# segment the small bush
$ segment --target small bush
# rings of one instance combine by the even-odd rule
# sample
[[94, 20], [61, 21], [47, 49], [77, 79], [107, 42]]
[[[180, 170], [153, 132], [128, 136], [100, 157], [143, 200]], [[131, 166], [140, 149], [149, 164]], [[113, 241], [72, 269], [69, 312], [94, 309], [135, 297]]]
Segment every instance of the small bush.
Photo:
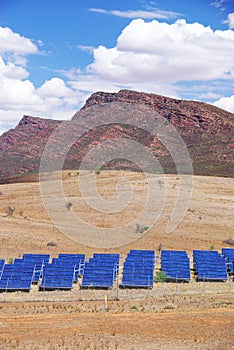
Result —
[[8, 264], [13, 264], [14, 260], [13, 257], [10, 257], [8, 260]]
[[142, 233], [148, 230], [149, 227], [147, 226], [142, 225], [138, 224], [136, 224], [136, 231], [134, 232], [138, 233]]
[[161, 282], [165, 282], [167, 280], [167, 276], [161, 271], [157, 271], [155, 276], [154, 281], [157, 283]]
[[165, 305], [164, 308], [166, 310], [171, 310], [176, 309], [176, 305], [169, 303]]
[[72, 203], [71, 202], [67, 202], [66, 205], [66, 207], [69, 211], [71, 209], [72, 205]]
[[9, 216], [13, 216], [15, 210], [16, 209], [9, 206], [6, 211]]

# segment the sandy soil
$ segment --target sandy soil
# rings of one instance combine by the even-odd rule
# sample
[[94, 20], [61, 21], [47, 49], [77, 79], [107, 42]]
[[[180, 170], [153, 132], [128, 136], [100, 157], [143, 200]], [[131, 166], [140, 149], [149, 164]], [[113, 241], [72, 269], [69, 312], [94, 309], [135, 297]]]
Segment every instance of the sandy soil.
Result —
[[[233, 236], [234, 192], [234, 179], [197, 176], [193, 178], [193, 192], [189, 207], [182, 221], [174, 232], [170, 234], [165, 234], [165, 228], [170, 219], [171, 211], [177, 197], [179, 186], [177, 176], [171, 175], [165, 177], [165, 188], [166, 192], [165, 203], [155, 203], [156, 211], [158, 206], [162, 206], [162, 212], [154, 226], [144, 234], [136, 233], [135, 225], [128, 233], [133, 242], [111, 250], [125, 255], [129, 249], [140, 248], [157, 250], [161, 241], [163, 249], [183, 249], [191, 253], [193, 249], [210, 249], [211, 245], [218, 250], [225, 245], [222, 241]], [[21, 183], [16, 184], [0, 185], [0, 256], [7, 258], [18, 256], [25, 252], [43, 252], [50, 253], [55, 256], [60, 252], [84, 252], [91, 255], [95, 250], [106, 251], [111, 249], [99, 249], [99, 241], [92, 240], [93, 248], [75, 242], [58, 230], [51, 222], [44, 208], [38, 183]], [[88, 236], [90, 232], [90, 227], [117, 227], [128, 223], [133, 217], [137, 219], [144, 206], [147, 194], [147, 182], [143, 174], [132, 172], [119, 172], [103, 171], [97, 178], [97, 189], [103, 198], [110, 201], [114, 200], [125, 193], [125, 189], [120, 187], [116, 193], [116, 184], [121, 180], [125, 179], [131, 183], [133, 191], [133, 197], [129, 205], [115, 213], [106, 213], [93, 209], [85, 202], [78, 187], [76, 172], [65, 172], [63, 180], [63, 188], [67, 202], [73, 203], [70, 212], [62, 202], [58, 218], [62, 215], [64, 219], [69, 212], [90, 224], [82, 233], [76, 228], [78, 242], [80, 237]], [[50, 195], [53, 199], [53, 182], [47, 182], [51, 192]], [[47, 247], [47, 243], [51, 241], [55, 242], [58, 247]], [[13, 208], [14, 212], [12, 216], [8, 214], [9, 208]], [[64, 225], [72, 227], [72, 222], [68, 220]], [[89, 196], [90, 202], [96, 204], [95, 199]], [[143, 219], [139, 224], [144, 225]], [[88, 186], [83, 190], [88, 191]], [[114, 237], [110, 235], [110, 240]]]
[[228, 295], [223, 295], [215, 298], [210, 296], [181, 298], [173, 297], [142, 300], [109, 302], [106, 310], [103, 302], [31, 303], [0, 303], [0, 326], [1, 330], [0, 339], [0, 349], [4, 350], [13, 349], [114, 349], [138, 350], [145, 349], [151, 350], [160, 349], [205, 349], [228, 350], [233, 349], [234, 300]]
[[[116, 287], [111, 291], [83, 291], [81, 295], [78, 284], [69, 292], [39, 292], [35, 285], [30, 293], [0, 293], [0, 350], [17, 349], [121, 349], [125, 350], [158, 349], [204, 349], [227, 350], [234, 349], [234, 289], [232, 280], [222, 283], [198, 283], [193, 280], [187, 284], [155, 284], [153, 290], [119, 290], [119, 301], [116, 300]], [[224, 246], [223, 240], [233, 238], [234, 190], [234, 179], [197, 176], [193, 180], [193, 192], [188, 211], [175, 231], [170, 234], [165, 234], [165, 228], [170, 220], [172, 208], [177, 197], [179, 185], [177, 176], [171, 175], [165, 178], [166, 195], [161, 214], [155, 225], [144, 234], [137, 233], [135, 229], [126, 233], [134, 242], [116, 248], [100, 249], [100, 240], [92, 240], [93, 248], [72, 240], [57, 229], [51, 222], [44, 208], [38, 183], [0, 185], [0, 258], [20, 257], [24, 252], [50, 253], [52, 257], [62, 252], [83, 252], [90, 256], [95, 252], [121, 252], [121, 260], [130, 249], [158, 249], [160, 242], [163, 249], [184, 249], [191, 255], [193, 249], [208, 249], [212, 247], [219, 250]], [[103, 198], [110, 201], [118, 199], [118, 195], [124, 196], [127, 189], [119, 187], [117, 194], [116, 187], [119, 180], [124, 179], [131, 182], [133, 193], [133, 200], [123, 210], [111, 213], [98, 212], [86, 204], [77, 185], [77, 173], [72, 171], [63, 173], [63, 188], [67, 201], [72, 203], [70, 210], [61, 204], [62, 215], [66, 215], [68, 210], [93, 226], [109, 228], [125, 224], [131, 219], [138, 218], [147, 197], [147, 181], [143, 173], [103, 172], [97, 176], [97, 189]], [[90, 195], [88, 182], [86, 192], [88, 198], [96, 204], [96, 199]], [[108, 308], [105, 310], [104, 295], [108, 294]], [[53, 182], [48, 183], [51, 191], [50, 195], [53, 200]], [[46, 243], [54, 241], [57, 246], [49, 247]], [[80, 233], [82, 238], [89, 234], [88, 230]], [[156, 178], [155, 186], [164, 187]], [[161, 202], [156, 200], [156, 205], [161, 206]], [[13, 208], [13, 213], [9, 213], [9, 208]], [[58, 220], [61, 213], [57, 212]], [[146, 225], [142, 220], [139, 224]]]

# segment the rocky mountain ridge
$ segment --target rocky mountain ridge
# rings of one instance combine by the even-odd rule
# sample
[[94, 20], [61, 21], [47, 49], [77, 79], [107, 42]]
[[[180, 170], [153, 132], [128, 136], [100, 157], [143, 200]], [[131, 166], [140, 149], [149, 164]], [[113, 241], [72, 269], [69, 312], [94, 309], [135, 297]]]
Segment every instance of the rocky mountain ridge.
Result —
[[[159, 113], [166, 121], [174, 126], [184, 140], [191, 157], [195, 174], [210, 175], [233, 176], [234, 163], [233, 159], [234, 149], [234, 114], [202, 102], [173, 99], [164, 96], [127, 90], [121, 90], [117, 93], [96, 92], [90, 96], [81, 110], [74, 115], [72, 120], [79, 124], [82, 130], [83, 117], [90, 118], [89, 123], [94, 124], [95, 114], [88, 116], [87, 112], [92, 108], [104, 105], [107, 112], [112, 107], [113, 103], [126, 104], [131, 108], [132, 104], [147, 107], [149, 111], [152, 110], [152, 118], [155, 111]], [[54, 120], [37, 118], [30, 116], [24, 116], [16, 127], [3, 134], [0, 138], [0, 181], [3, 182], [26, 174], [38, 172], [41, 158], [44, 148], [52, 133], [63, 122]], [[94, 128], [77, 140], [71, 148], [64, 164], [64, 169], [78, 168], [84, 156], [94, 145], [113, 138], [133, 139], [147, 146], [158, 159], [165, 172], [176, 172], [175, 166], [170, 156], [161, 143], [154, 139], [143, 130], [138, 130], [134, 127], [115, 124]], [[129, 165], [122, 160], [117, 160], [106, 165], [107, 168], [129, 168]], [[134, 168], [134, 163], [130, 167]]]

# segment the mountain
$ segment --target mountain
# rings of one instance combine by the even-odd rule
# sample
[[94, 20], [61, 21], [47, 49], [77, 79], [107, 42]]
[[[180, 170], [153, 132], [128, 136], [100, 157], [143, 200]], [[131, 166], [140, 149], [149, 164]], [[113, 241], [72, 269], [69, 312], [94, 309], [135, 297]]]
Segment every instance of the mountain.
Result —
[[[234, 114], [202, 102], [174, 99], [158, 95], [127, 90], [121, 90], [117, 93], [96, 92], [90, 96], [83, 107], [73, 116], [72, 121], [76, 123], [76, 129], [71, 130], [72, 137], [76, 139], [76, 133], [83, 135], [73, 144], [68, 153], [64, 165], [64, 169], [78, 169], [80, 163], [89, 150], [94, 146], [108, 140], [121, 138], [124, 147], [124, 140], [130, 139], [139, 142], [148, 147], [157, 158], [166, 173], [176, 173], [175, 165], [169, 152], [162, 143], [145, 130], [134, 126], [116, 122], [110, 123], [107, 118], [107, 125], [91, 128], [87, 131], [84, 125], [95, 125], [95, 111], [97, 110], [109, 115], [113, 114], [113, 106], [117, 105], [126, 107], [130, 109], [139, 105], [139, 109], [145, 107], [154, 122], [155, 111], [165, 119], [165, 125], [169, 123], [175, 127], [186, 145], [192, 161], [194, 174], [207, 175], [233, 176], [234, 162], [233, 158], [234, 150]], [[58, 130], [62, 122], [49, 119], [43, 119], [25, 115], [15, 129], [11, 129], [0, 137], [0, 182], [14, 180], [20, 176], [38, 172], [41, 158], [45, 145], [54, 131]], [[135, 165], [121, 159], [117, 159], [104, 165], [108, 168], [123, 168], [138, 169]], [[53, 141], [59, 143], [59, 138]]]

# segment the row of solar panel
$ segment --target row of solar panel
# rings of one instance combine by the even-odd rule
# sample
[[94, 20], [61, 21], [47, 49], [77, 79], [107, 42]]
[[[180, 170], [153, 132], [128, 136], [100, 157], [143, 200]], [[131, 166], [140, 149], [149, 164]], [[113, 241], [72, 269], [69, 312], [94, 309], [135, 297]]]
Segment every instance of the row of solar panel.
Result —
[[122, 282], [121, 286], [124, 288], [128, 287], [133, 288], [153, 288], [154, 279], [155, 257], [155, 251], [151, 250], [131, 250], [128, 254], [125, 260], [123, 267], [123, 273]]
[[196, 273], [198, 282], [199, 281], [224, 281], [228, 279], [227, 268], [225, 257], [225, 256], [216, 251], [208, 251], [194, 250], [193, 253], [193, 263], [194, 269]]
[[89, 259], [89, 261], [85, 263], [85, 267], [81, 287], [86, 288], [90, 287], [94, 288], [112, 288], [115, 281], [119, 272], [120, 254], [99, 254], [95, 253], [93, 257]]
[[[38, 283], [42, 276], [42, 281], [40, 286], [40, 290], [53, 289], [71, 289], [73, 285], [78, 279], [78, 277], [83, 275], [82, 282], [82, 287], [102, 287], [111, 288], [119, 273], [119, 266], [120, 254], [96, 254], [85, 263], [85, 254], [59, 254], [58, 258], [53, 258], [51, 263], [49, 263], [50, 256], [41, 254], [24, 254], [22, 259], [15, 259], [14, 264], [10, 265], [0, 259], [0, 291], [7, 290], [30, 290], [32, 283]], [[123, 265], [123, 270], [122, 287], [153, 287], [155, 259], [155, 252], [143, 250], [130, 250]], [[194, 267], [198, 280], [227, 280], [227, 269], [233, 273], [234, 259], [234, 249], [227, 248], [223, 248], [222, 255], [215, 251], [194, 251]], [[161, 267], [162, 271], [166, 276], [168, 281], [182, 280], [187, 281], [190, 279], [190, 265], [187, 253], [183, 251], [171, 251], [163, 250], [161, 256]]]
[[167, 282], [168, 281], [181, 281], [188, 282], [190, 279], [190, 261], [188, 256], [186, 252], [184, 251], [179, 251], [163, 250], [161, 254], [161, 270], [166, 277]]

